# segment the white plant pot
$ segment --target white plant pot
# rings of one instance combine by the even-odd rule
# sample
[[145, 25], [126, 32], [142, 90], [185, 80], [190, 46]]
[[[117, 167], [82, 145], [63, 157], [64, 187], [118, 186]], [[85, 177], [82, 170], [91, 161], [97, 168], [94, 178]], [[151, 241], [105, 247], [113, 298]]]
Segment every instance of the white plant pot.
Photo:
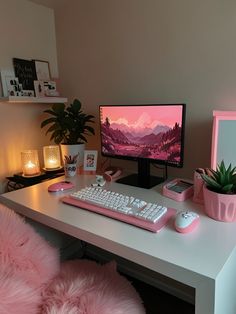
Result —
[[63, 162], [64, 164], [64, 156], [74, 156], [78, 154], [77, 165], [78, 168], [82, 166], [83, 166], [84, 158], [84, 156], [85, 144], [76, 144], [70, 145], [64, 144], [60, 144], [61, 152]]

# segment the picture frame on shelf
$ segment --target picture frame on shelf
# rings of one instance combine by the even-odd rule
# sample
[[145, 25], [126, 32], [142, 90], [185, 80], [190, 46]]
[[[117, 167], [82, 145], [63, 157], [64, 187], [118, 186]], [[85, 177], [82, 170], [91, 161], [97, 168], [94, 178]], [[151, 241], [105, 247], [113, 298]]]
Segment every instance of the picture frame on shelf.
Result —
[[15, 78], [15, 75], [14, 70], [1, 70], [0, 75], [1, 73], [1, 79], [2, 89], [3, 97], [8, 97], [9, 95], [8, 86], [7, 82], [10, 80]]
[[59, 92], [57, 90], [56, 82], [51, 80], [49, 81], [44, 81], [44, 86], [45, 96], [48, 97], [56, 97], [54, 96], [58, 97], [59, 96]]
[[85, 150], [84, 153], [84, 171], [96, 171], [97, 167], [97, 157], [98, 153], [97, 150]]
[[36, 72], [36, 76], [38, 81], [47, 81], [51, 80], [50, 66], [48, 61], [40, 60], [33, 60], [35, 66]]
[[37, 80], [35, 81], [34, 82], [35, 95], [38, 99], [39, 98], [45, 97], [44, 82], [42, 81]]
[[19, 83], [22, 84], [23, 91], [24, 90], [30, 91], [28, 90], [34, 91], [34, 80], [38, 79], [37, 78], [36, 75], [36, 71], [34, 62], [31, 60], [22, 59], [18, 58], [13, 58], [13, 63], [15, 75], [19, 80]]
[[59, 96], [59, 92], [57, 90], [56, 86], [56, 82], [52, 81], [46, 81], [36, 80], [38, 81], [34, 81], [34, 85], [35, 93], [37, 98], [48, 97], [57, 97]]
[[22, 84], [20, 84], [18, 78], [16, 77], [6, 77], [6, 82], [8, 94], [10, 96], [21, 96], [22, 90], [23, 90], [22, 88]]

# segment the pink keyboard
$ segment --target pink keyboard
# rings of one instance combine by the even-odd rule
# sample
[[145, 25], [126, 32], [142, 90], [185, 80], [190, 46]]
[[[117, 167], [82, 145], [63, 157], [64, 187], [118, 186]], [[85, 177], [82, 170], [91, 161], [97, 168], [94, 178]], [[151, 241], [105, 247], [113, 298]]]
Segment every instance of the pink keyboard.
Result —
[[150, 203], [128, 196], [110, 191], [107, 191], [101, 188], [89, 187], [76, 192], [62, 198], [62, 201], [67, 204], [91, 211], [135, 226], [153, 232], [158, 232], [166, 225], [168, 221], [176, 212], [176, 210], [172, 208], [167, 208], [156, 204]]

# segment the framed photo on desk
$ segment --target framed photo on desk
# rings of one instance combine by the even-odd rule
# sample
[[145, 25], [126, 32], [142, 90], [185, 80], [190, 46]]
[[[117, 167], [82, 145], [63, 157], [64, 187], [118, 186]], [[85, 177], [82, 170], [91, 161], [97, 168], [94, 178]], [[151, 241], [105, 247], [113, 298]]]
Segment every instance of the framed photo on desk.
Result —
[[84, 155], [84, 171], [96, 171], [97, 167], [97, 151], [95, 150], [85, 150]]

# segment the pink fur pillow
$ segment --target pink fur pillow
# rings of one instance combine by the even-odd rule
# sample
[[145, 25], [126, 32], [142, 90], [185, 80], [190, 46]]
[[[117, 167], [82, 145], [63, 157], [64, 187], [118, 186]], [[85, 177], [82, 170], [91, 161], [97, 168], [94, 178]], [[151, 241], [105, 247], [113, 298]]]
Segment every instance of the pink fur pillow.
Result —
[[43, 239], [37, 234], [31, 226], [25, 223], [23, 219], [10, 209], [0, 204], [0, 314], [11, 314], [15, 313], [24, 314], [31, 314], [38, 313], [39, 305], [41, 301], [41, 290], [48, 281], [59, 272], [59, 256], [57, 250], [53, 248]]
[[39, 235], [35, 231], [30, 225], [25, 223], [23, 219], [13, 211], [6, 207], [0, 204], [0, 267], [6, 265], [19, 274], [20, 273], [25, 280], [34, 287], [39, 287], [57, 274], [59, 270], [59, 256], [57, 250], [53, 248]]
[[5, 265], [6, 266], [1, 266], [0, 271], [0, 314], [6, 314], [19, 313], [30, 314], [37, 313], [41, 300], [40, 292], [31, 286], [29, 286], [21, 276], [13, 271], [11, 268]]
[[74, 261], [68, 261], [64, 263], [59, 274], [43, 292], [43, 296], [42, 309], [41, 313], [46, 314], [99, 314], [144, 314], [145, 312], [141, 299], [132, 285], [126, 278], [118, 274], [116, 270], [116, 265], [114, 261], [105, 265], [100, 265], [94, 262], [86, 260], [76, 260]]

